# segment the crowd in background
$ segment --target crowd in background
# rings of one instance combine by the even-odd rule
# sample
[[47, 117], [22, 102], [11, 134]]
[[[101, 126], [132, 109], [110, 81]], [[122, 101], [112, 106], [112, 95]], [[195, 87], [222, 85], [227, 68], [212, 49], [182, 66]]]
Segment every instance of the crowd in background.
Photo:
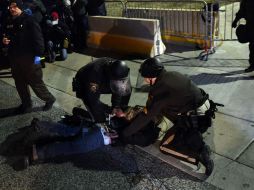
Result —
[[[59, 60], [65, 60], [67, 57], [67, 53], [73, 52], [73, 49], [79, 51], [86, 47], [86, 40], [88, 28], [88, 15], [94, 16], [99, 15], [105, 16], [106, 14], [105, 0], [23, 0], [24, 6], [23, 11], [27, 14], [33, 16], [40, 25], [42, 30], [45, 43], [45, 55], [48, 62], [54, 62], [57, 57], [56, 55], [59, 54]], [[0, 35], [2, 40], [6, 32], [6, 27], [11, 16], [10, 15], [8, 6], [9, 4], [9, 0], [0, 0]], [[1, 42], [1, 54], [4, 55], [7, 53], [7, 48]], [[1, 56], [1, 62], [4, 63], [4, 56]]]

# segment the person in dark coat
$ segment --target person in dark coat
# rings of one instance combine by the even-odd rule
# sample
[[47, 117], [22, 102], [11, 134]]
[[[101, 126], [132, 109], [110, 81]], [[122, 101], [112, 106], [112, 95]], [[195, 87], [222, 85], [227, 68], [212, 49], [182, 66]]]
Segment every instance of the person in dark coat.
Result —
[[87, 34], [89, 29], [88, 20], [88, 16], [106, 16], [107, 12], [106, 11], [105, 0], [73, 0], [72, 3], [72, 9], [74, 17], [76, 27], [76, 31], [72, 32], [75, 34], [74, 44], [78, 50], [83, 50], [86, 46], [86, 42]]
[[[207, 173], [210, 175], [213, 167], [213, 163], [209, 156], [210, 152], [209, 148], [203, 140], [200, 130], [195, 130], [198, 128], [202, 128], [205, 126], [193, 126], [193, 123], [189, 123], [185, 118], [193, 113], [199, 114], [201, 115], [207, 111], [210, 105], [206, 93], [199, 88], [187, 77], [177, 72], [170, 72], [165, 70], [163, 65], [158, 58], [154, 58], [150, 58], [144, 61], [140, 68], [140, 73], [144, 78], [146, 83], [151, 85], [146, 106], [142, 112], [133, 120], [131, 124], [122, 131], [122, 137], [125, 143], [132, 144], [140, 144], [140, 138], [136, 138], [137, 133], [147, 130], [149, 125], [150, 134], [155, 131], [158, 135], [154, 137], [156, 139], [151, 139], [149, 134], [148, 136], [143, 138], [143, 144], [149, 145], [155, 141], [158, 136], [159, 130], [157, 128], [156, 124], [160, 117], [164, 116], [170, 120], [175, 125], [172, 127], [182, 134], [176, 137], [181, 138], [182, 146], [187, 146], [189, 151], [191, 150], [197, 154], [196, 158], [203, 162], [207, 169]], [[211, 121], [210, 123], [211, 117], [207, 118], [207, 128], [210, 127]], [[151, 129], [151, 124], [154, 120], [154, 125]]]
[[51, 63], [55, 61], [56, 55], [58, 53], [60, 53], [60, 60], [64, 60], [67, 59], [68, 54], [67, 53], [67, 47], [68, 49], [71, 33], [69, 27], [63, 22], [59, 19], [59, 14], [56, 12], [52, 12], [51, 15], [51, 19], [49, 19], [45, 22], [47, 23], [45, 29], [45, 38], [47, 45], [47, 49], [49, 61]]
[[89, 16], [98, 16], [98, 15], [102, 16], [106, 16], [107, 14], [105, 3], [105, 0], [87, 0], [88, 2], [87, 7], [87, 11]]
[[31, 95], [29, 89], [30, 85], [35, 93], [41, 100], [45, 101], [45, 105], [43, 108], [45, 111], [50, 109], [55, 101], [55, 97], [49, 92], [43, 81], [43, 77], [41, 64], [35, 64], [34, 60], [36, 56], [43, 56], [44, 52], [44, 42], [40, 26], [34, 19], [33, 17], [26, 14], [23, 11], [24, 3], [20, 0], [9, 0], [9, 8], [11, 16], [6, 26], [3, 39], [3, 43], [8, 46], [8, 55], [11, 66], [12, 73], [18, 93], [21, 99], [22, 104], [18, 108], [18, 112], [28, 112], [32, 110], [32, 104]]
[[[105, 122], [107, 114], [115, 113], [117, 116], [121, 117], [123, 113], [122, 111], [127, 107], [131, 94], [131, 87], [129, 75], [129, 69], [125, 62], [119, 60], [115, 60], [108, 58], [100, 58], [92, 62], [79, 69], [73, 81], [73, 90], [76, 91], [76, 96], [81, 99], [82, 99], [86, 107], [91, 114], [95, 122]], [[100, 101], [100, 94], [112, 94], [111, 99], [112, 107]]]
[[241, 2], [239, 11], [236, 14], [236, 16], [232, 24], [232, 27], [235, 28], [237, 27], [237, 24], [240, 19], [244, 18], [246, 21], [246, 28], [249, 44], [249, 52], [250, 50], [249, 57], [249, 67], [245, 69], [245, 72], [250, 72], [254, 71], [254, 10], [254, 1], [252, 0], [242, 0]]
[[42, 1], [40, 0], [24, 0], [24, 3], [27, 9], [28, 7], [31, 11], [33, 16], [38, 23], [42, 24], [43, 19], [46, 14], [46, 9]]
[[[8, 1], [6, 0], [0, 0], [0, 35], [2, 38], [3, 34], [4, 27], [7, 17], [8, 19]], [[7, 54], [6, 50], [8, 49], [6, 47], [1, 41], [0, 46], [0, 70], [4, 68], [9, 68], [9, 62], [7, 58]]]

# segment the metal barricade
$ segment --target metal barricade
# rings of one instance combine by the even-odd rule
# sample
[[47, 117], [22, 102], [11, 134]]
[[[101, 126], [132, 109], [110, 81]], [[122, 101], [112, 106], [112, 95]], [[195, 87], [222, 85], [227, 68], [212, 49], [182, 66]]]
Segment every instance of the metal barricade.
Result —
[[186, 1], [178, 1], [174, 0], [166, 1], [142, 1], [125, 1], [123, 6], [123, 12], [122, 16], [130, 18], [139, 18], [156, 19], [160, 20], [160, 27], [163, 41], [166, 42], [174, 41], [179, 42], [186, 42], [190, 43], [197, 44], [205, 50], [205, 52], [208, 52], [208, 48], [212, 46], [211, 39], [209, 35], [209, 28], [213, 29], [208, 22], [203, 21], [209, 18], [207, 4], [204, 0]]
[[[214, 19], [211, 18], [213, 21], [208, 28], [208, 34], [210, 41], [212, 45], [211, 47], [200, 54], [199, 57], [205, 59], [203, 60], [207, 60], [209, 54], [215, 53], [215, 48], [219, 46], [225, 41], [236, 41], [237, 39], [235, 32], [235, 30], [231, 26], [237, 12], [238, 12], [240, 5], [240, 0], [228, 0], [222, 1], [220, 0], [218, 5], [218, 9], [214, 10], [214, 7], [217, 7], [215, 2], [213, 3], [207, 4], [207, 8], [208, 8], [206, 12], [208, 14], [207, 17], [209, 20], [209, 17], [214, 17]], [[238, 24], [246, 22], [242, 20]]]
[[126, 9], [126, 2], [119, 0], [111, 0], [113, 1], [108, 0], [106, 1], [105, 2], [107, 12], [107, 16], [122, 17], [124, 17], [124, 13]]
[[[233, 41], [237, 40], [237, 38], [235, 34], [235, 28], [234, 30], [231, 26], [236, 14], [238, 11], [240, 7], [240, 0], [228, 0], [226, 1], [220, 1], [220, 6], [219, 13], [220, 11], [219, 20], [218, 35], [215, 41]], [[244, 23], [244, 20], [241, 20], [240, 23]]]
[[200, 0], [183, 0], [179, 1], [173, 0], [151, 1], [147, 0], [137, 1], [132, 0], [132, 1], [106, 1], [109, 16], [119, 16], [131, 18], [139, 18], [156, 19], [160, 20], [160, 27], [163, 41], [166, 42], [174, 41], [192, 43], [203, 49], [198, 58], [202, 60], [207, 60], [209, 55], [215, 53], [215, 49], [218, 43], [226, 41], [236, 40], [234, 29], [230, 28], [235, 15], [239, 8], [239, 0], [220, 1], [220, 4], [216, 3], [206, 3], [206, 1]]

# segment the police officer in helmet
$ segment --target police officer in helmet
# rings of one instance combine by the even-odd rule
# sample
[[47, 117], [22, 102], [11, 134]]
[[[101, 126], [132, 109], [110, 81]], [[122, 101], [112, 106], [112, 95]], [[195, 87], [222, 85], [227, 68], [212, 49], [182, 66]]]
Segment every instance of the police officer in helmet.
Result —
[[[191, 156], [193, 157], [205, 165], [206, 169], [206, 174], [210, 175], [213, 169], [213, 162], [210, 157], [210, 152], [209, 148], [204, 142], [201, 134], [211, 126], [211, 117], [208, 113], [213, 113], [212, 110], [208, 111], [210, 107], [208, 96], [204, 91], [199, 88], [187, 77], [178, 72], [170, 71], [166, 71], [159, 58], [156, 57], [145, 60], [141, 66], [139, 71], [144, 78], [145, 82], [151, 85], [146, 106], [142, 113], [138, 115], [130, 125], [122, 131], [122, 135], [127, 144], [132, 140], [132, 136], [138, 133], [145, 128], [151, 121], [158, 120], [159, 117], [163, 116], [169, 119], [174, 124], [173, 129], [176, 140], [181, 141], [181, 146], [186, 147], [189, 152], [181, 152], [181, 154], [174, 155], [172, 156], [183, 155]], [[198, 127], [189, 121], [189, 119], [183, 120], [183, 118], [188, 118], [188, 115], [201, 115], [205, 113], [207, 111], [207, 116], [203, 119], [203, 123], [198, 122]], [[182, 147], [176, 146], [172, 146], [169, 142], [170, 146], [165, 148], [172, 149], [168, 152], [178, 152], [178, 150], [182, 150]], [[162, 148], [163, 142], [168, 139], [162, 139]], [[173, 145], [176, 142], [172, 141]], [[154, 128], [158, 128], [155, 125]]]
[[[111, 58], [100, 58], [92, 62], [79, 69], [73, 81], [73, 90], [76, 91], [76, 96], [81, 99], [82, 99], [87, 109], [95, 122], [104, 122], [106, 119], [106, 115], [112, 113], [119, 117], [124, 116], [123, 109], [127, 108], [131, 93], [131, 87], [129, 75], [129, 69], [124, 61], [109, 59]], [[100, 94], [112, 94], [111, 99], [112, 107], [100, 101]]]

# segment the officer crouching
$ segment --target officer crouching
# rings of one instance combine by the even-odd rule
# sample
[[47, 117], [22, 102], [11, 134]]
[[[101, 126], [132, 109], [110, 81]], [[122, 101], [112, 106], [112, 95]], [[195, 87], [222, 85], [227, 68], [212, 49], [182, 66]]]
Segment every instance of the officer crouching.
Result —
[[[123, 109], [127, 108], [131, 94], [131, 86], [129, 74], [129, 69], [124, 61], [109, 59], [111, 58], [99, 58], [83, 67], [79, 69], [73, 81], [73, 89], [76, 93], [77, 98], [82, 99], [85, 105], [91, 116], [93, 121], [98, 122], [105, 122], [108, 114], [114, 114], [118, 117], [124, 116]], [[107, 105], [100, 100], [100, 94], [112, 94], [111, 99], [112, 106]]]
[[[209, 146], [205, 144], [202, 135], [212, 124], [211, 119], [214, 115], [214, 111], [216, 111], [216, 104], [211, 101], [209, 101], [208, 96], [204, 91], [199, 88], [187, 77], [177, 72], [165, 70], [163, 65], [157, 57], [146, 59], [141, 66], [139, 71], [144, 78], [145, 82], [151, 85], [146, 106], [142, 113], [138, 115], [134, 121], [125, 129], [123, 131], [122, 136], [126, 143], [130, 143], [133, 139], [132, 138], [137, 133], [147, 127], [148, 124], [163, 116], [169, 119], [174, 124], [172, 128], [170, 128], [161, 143], [160, 150], [164, 153], [169, 154], [180, 159], [190, 162], [195, 163], [200, 161], [206, 168], [206, 175], [211, 175], [214, 166], [213, 161], [210, 157], [211, 152]], [[157, 128], [156, 124], [153, 128]]]

